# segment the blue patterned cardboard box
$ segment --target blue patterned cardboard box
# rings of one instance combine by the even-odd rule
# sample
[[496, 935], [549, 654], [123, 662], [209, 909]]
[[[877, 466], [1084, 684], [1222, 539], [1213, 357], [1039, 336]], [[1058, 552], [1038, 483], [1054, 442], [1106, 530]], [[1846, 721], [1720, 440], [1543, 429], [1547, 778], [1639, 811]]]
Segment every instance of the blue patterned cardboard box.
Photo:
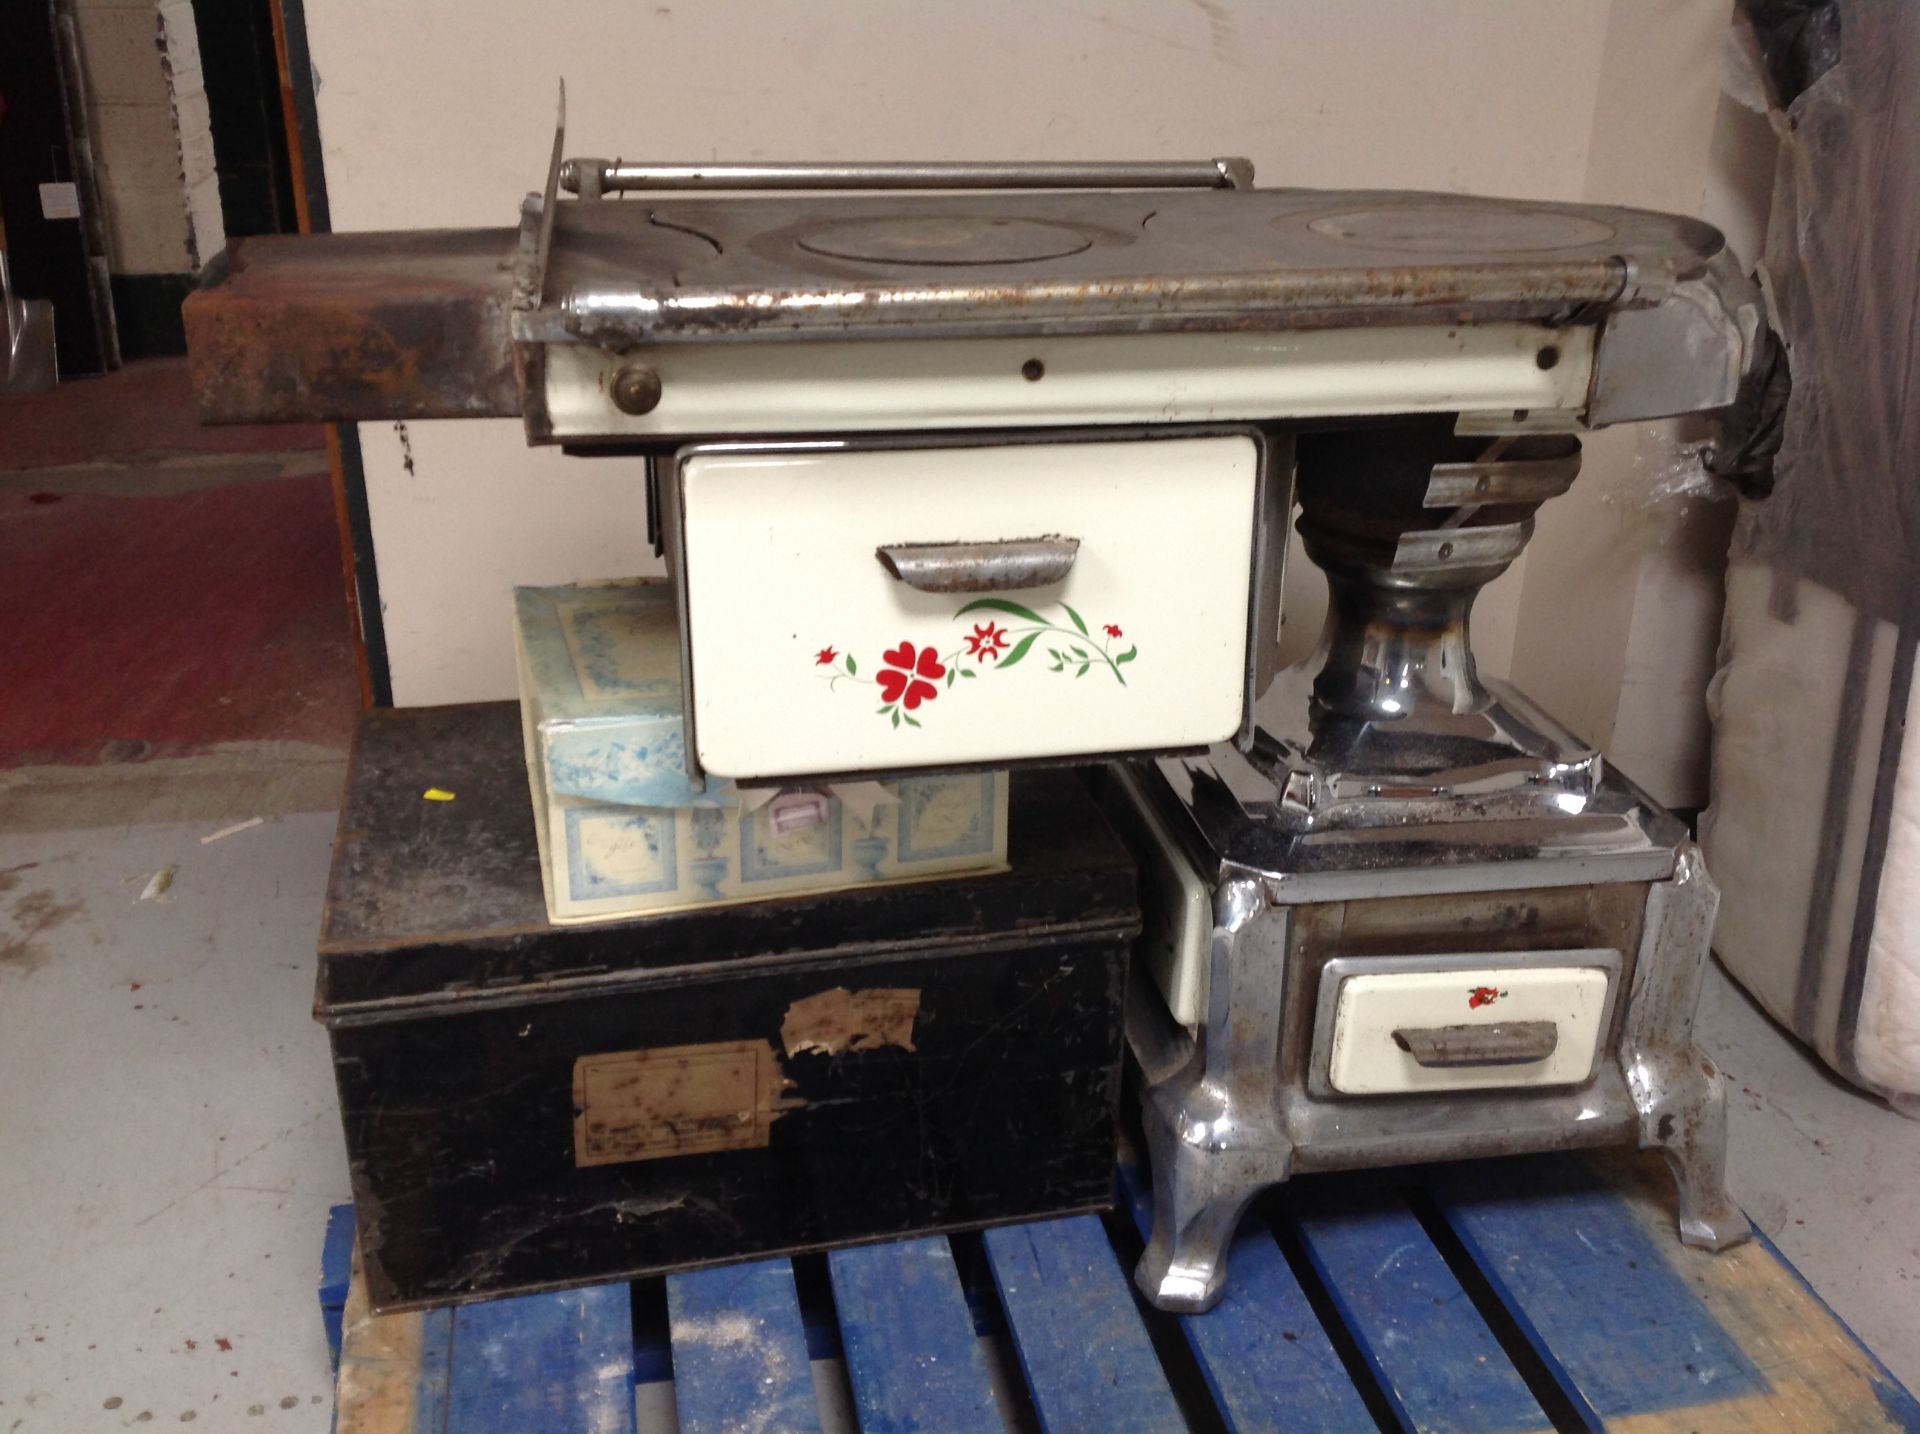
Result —
[[1008, 774], [992, 772], [768, 791], [743, 791], [722, 780], [693, 791], [687, 780], [678, 630], [671, 590], [659, 581], [517, 588], [516, 617], [523, 728], [550, 919], [566, 923], [884, 882], [1005, 869]]

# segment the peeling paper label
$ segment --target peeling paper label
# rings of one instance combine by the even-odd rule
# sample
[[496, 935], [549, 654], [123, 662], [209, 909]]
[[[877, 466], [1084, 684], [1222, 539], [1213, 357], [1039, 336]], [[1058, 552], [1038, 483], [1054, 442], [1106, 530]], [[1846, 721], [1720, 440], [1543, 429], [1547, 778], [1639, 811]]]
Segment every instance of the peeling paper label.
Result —
[[868, 1051], [890, 1046], [914, 1052], [913, 1028], [920, 1006], [921, 993], [919, 989], [871, 988], [853, 991], [839, 986], [791, 1004], [781, 1027], [782, 1044], [788, 1058], [812, 1051], [834, 1056], [846, 1051]]
[[770, 1043], [762, 1039], [585, 1055], [575, 1061], [573, 1087], [576, 1167], [585, 1167], [692, 1154], [767, 1147], [771, 1122], [801, 1102], [783, 1095], [790, 1083]]

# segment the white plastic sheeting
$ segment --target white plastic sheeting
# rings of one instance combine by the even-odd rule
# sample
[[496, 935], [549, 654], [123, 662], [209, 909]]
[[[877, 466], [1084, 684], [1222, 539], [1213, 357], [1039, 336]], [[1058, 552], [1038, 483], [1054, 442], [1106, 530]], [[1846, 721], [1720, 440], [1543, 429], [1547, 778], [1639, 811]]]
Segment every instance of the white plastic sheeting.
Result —
[[1771, 495], [1745, 503], [1735, 532], [1720, 667], [1711, 692], [1715, 742], [1712, 807], [1702, 822], [1708, 858], [1725, 894], [1715, 944], [1725, 964], [1771, 1012], [1853, 1082], [1898, 1098], [1920, 1093], [1920, 741], [1905, 741], [1920, 623], [1920, 257], [1920, 170], [1911, 159], [1920, 128], [1920, 7], [1867, 0], [1750, 0], [1781, 147], [1764, 270], [1794, 382]]

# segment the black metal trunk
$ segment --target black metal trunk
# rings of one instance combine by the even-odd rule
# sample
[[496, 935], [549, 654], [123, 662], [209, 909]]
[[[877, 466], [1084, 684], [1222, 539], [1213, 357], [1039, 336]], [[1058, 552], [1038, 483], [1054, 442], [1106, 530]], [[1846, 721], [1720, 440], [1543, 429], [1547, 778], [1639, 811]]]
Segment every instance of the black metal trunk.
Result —
[[[518, 727], [512, 704], [368, 714], [356, 747], [323, 930], [317, 1013], [331, 1034], [370, 1295], [379, 1309], [447, 1301], [1106, 1206], [1111, 1197], [1125, 962], [1138, 923], [1132, 863], [1072, 775], [1023, 772], [1011, 788], [1010, 871], [572, 927], [546, 923]], [[456, 793], [452, 801], [422, 800], [430, 786]]]

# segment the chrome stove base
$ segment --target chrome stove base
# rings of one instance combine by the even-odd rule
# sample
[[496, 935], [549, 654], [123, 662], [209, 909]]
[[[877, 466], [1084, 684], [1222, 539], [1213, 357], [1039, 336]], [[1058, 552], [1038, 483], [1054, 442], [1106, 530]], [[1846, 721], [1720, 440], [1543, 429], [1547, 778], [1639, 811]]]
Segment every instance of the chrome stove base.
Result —
[[[1681, 1240], [1715, 1251], [1748, 1238], [1749, 1224], [1725, 1192], [1725, 1080], [1692, 1043], [1690, 1028], [1719, 894], [1680, 825], [1610, 772], [1592, 818], [1616, 822], [1582, 845], [1580, 819], [1569, 821], [1557, 850], [1553, 821], [1534, 822], [1536, 845], [1515, 841], [1511, 824], [1462, 822], [1447, 829], [1398, 833], [1388, 865], [1362, 850], [1331, 859], [1309, 836], [1282, 842], [1300, 860], [1273, 859], [1277, 819], [1247, 812], [1215, 774], [1235, 756], [1218, 748], [1211, 758], [1162, 762], [1185, 790], [1137, 768], [1131, 781], [1156, 785], [1163, 816], [1183, 825], [1183, 840], [1201, 870], [1216, 872], [1204, 1018], [1192, 1032], [1175, 1022], [1157, 985], [1137, 967], [1126, 1014], [1128, 1042], [1141, 1077], [1142, 1115], [1154, 1180], [1154, 1224], [1134, 1279], [1157, 1308], [1203, 1312], [1220, 1298], [1231, 1236], [1253, 1198], [1295, 1173], [1624, 1144], [1663, 1150], [1677, 1184]], [[1627, 962], [1591, 1075], [1579, 1085], [1344, 1097], [1330, 1090], [1310, 1015], [1323, 962], [1340, 952], [1345, 912], [1365, 906], [1361, 947], [1380, 951], [1383, 931], [1415, 939], [1413, 949], [1440, 950], [1446, 932], [1470, 931], [1493, 952], [1621, 942]], [[1501, 840], [1475, 851], [1474, 829], [1496, 824]]]

